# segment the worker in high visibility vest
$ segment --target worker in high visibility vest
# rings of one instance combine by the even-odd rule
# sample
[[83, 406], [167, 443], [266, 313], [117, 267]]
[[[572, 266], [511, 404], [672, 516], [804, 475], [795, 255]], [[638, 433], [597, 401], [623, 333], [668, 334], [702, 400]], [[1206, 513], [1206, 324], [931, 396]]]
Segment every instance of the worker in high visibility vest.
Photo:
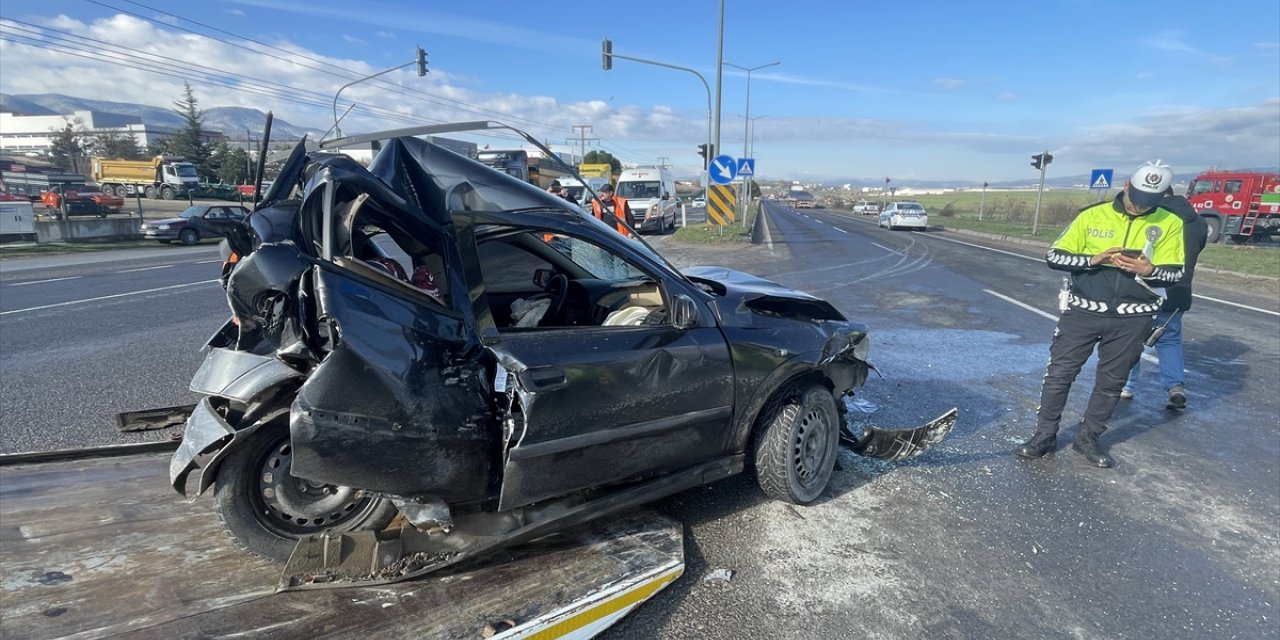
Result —
[[634, 217], [626, 198], [615, 195], [612, 185], [606, 183], [598, 189], [599, 197], [592, 200], [591, 206], [593, 215], [597, 218], [607, 223], [612, 221], [617, 231], [625, 237], [631, 237], [630, 229], [634, 227]]

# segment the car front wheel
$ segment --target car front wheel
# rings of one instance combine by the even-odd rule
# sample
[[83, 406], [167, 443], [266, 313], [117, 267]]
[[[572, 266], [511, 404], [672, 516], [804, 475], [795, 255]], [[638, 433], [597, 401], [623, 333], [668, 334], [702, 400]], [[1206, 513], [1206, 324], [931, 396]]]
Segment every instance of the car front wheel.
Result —
[[839, 417], [832, 394], [823, 386], [815, 384], [806, 387], [786, 389], [770, 400], [762, 412], [757, 425], [754, 456], [755, 474], [760, 487], [770, 498], [794, 504], [806, 504], [817, 498], [826, 487], [833, 471], [839, 442]]
[[282, 562], [287, 561], [299, 538], [327, 531], [381, 530], [389, 524], [398, 511], [389, 500], [371, 497], [361, 490], [304, 480], [291, 475], [292, 448], [287, 427], [279, 423], [265, 426], [230, 454], [218, 469], [215, 485], [215, 504], [219, 520], [234, 541], [252, 554]]

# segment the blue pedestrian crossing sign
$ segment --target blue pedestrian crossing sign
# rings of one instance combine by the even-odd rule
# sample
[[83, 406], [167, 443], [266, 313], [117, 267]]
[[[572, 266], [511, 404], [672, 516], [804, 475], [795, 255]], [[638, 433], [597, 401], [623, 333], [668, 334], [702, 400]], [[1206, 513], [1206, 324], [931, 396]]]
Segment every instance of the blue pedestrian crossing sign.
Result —
[[754, 176], [754, 172], [755, 158], [740, 158], [738, 161], [738, 167], [737, 176]]
[[1113, 169], [1093, 169], [1091, 173], [1090, 182], [1090, 189], [1110, 189], [1113, 178]]
[[732, 156], [724, 155], [718, 155], [711, 160], [708, 167], [708, 174], [711, 182], [718, 184], [729, 184], [733, 181], [737, 174], [738, 168], [737, 162]]

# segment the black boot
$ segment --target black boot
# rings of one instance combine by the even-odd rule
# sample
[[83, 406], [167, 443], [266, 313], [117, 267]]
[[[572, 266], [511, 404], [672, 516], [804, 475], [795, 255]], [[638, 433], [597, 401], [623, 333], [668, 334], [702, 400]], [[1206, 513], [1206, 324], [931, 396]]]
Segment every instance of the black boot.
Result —
[[1056, 445], [1056, 434], [1043, 434], [1037, 433], [1018, 448], [1015, 452], [1018, 457], [1026, 459], [1039, 458], [1054, 450]]
[[1102, 448], [1098, 440], [1098, 436], [1081, 430], [1077, 434], [1072, 444], [1072, 449], [1081, 454], [1093, 465], [1103, 468], [1112, 467], [1113, 461]]

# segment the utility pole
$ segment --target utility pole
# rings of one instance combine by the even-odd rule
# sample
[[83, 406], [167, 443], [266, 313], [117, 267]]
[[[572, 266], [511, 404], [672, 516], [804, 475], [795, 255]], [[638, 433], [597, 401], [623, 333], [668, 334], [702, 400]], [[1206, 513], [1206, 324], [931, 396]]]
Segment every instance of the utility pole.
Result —
[[658, 157], [658, 161], [659, 167], [664, 169], [669, 167], [668, 162], [669, 158], [664, 156], [662, 157]]
[[585, 150], [588, 141], [595, 142], [600, 139], [597, 137], [587, 137], [585, 134], [593, 129], [593, 125], [572, 125], [572, 128], [578, 131], [579, 135], [575, 138], [570, 138], [566, 139], [566, 144], [572, 144], [572, 141], [577, 141], [580, 146], [580, 158], [585, 159]]
[[979, 221], [983, 221], [983, 215], [985, 204], [985, 195], [986, 191], [989, 186], [989, 182], [984, 181], [981, 195], [980, 204]]
[[720, 150], [721, 100], [723, 70], [724, 66], [723, 56], [724, 26], [724, 0], [720, 0], [719, 7], [719, 20], [717, 44], [716, 83], [714, 117], [714, 131], [712, 143], [715, 150]]

